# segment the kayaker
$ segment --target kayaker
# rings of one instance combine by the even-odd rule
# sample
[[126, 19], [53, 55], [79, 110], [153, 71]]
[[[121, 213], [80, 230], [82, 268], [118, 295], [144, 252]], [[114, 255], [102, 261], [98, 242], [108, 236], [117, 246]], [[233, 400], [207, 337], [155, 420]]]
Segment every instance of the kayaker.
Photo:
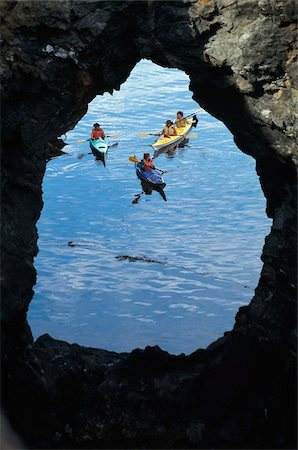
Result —
[[146, 171], [150, 170], [155, 169], [155, 167], [150, 155], [150, 153], [144, 153], [143, 158], [138, 164], [138, 167], [142, 170]]
[[105, 139], [105, 133], [103, 129], [101, 128], [99, 123], [95, 123], [91, 132], [90, 138], [93, 139], [98, 139], [100, 138]]
[[177, 135], [177, 133], [173, 125], [173, 122], [171, 120], [167, 120], [164, 127], [162, 132], [163, 136], [169, 138], [171, 136]]
[[178, 111], [176, 114], [175, 125], [178, 129], [179, 128], [187, 126], [188, 123], [186, 118], [184, 118], [184, 115], [182, 111]]

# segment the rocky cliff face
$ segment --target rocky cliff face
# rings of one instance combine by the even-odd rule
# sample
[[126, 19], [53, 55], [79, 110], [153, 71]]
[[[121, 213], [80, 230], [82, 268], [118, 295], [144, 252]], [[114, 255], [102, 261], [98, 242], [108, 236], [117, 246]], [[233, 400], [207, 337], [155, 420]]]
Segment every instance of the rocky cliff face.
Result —
[[[13, 425], [28, 446], [42, 448], [294, 448], [296, 444], [296, 243], [296, 211], [297, 117], [296, 113], [297, 89], [296, 7], [294, 1], [243, 0], [153, 1], [1, 1], [2, 137], [1, 157], [2, 163], [2, 358], [3, 406]], [[119, 89], [137, 62], [145, 57], [162, 66], [179, 68], [189, 75], [194, 98], [205, 110], [224, 122], [231, 131], [239, 148], [256, 159], [256, 168], [267, 203], [267, 215], [273, 219], [272, 231], [266, 239], [262, 257], [264, 264], [254, 298], [248, 306], [240, 309], [233, 329], [206, 350], [200, 350], [189, 356], [173, 357], [155, 347], [129, 354], [118, 354], [60, 343], [45, 335], [34, 344], [26, 319], [35, 279], [33, 259], [37, 252], [36, 224], [42, 208], [42, 180], [45, 168], [47, 144], [74, 126], [86, 112], [88, 104], [96, 95]]]

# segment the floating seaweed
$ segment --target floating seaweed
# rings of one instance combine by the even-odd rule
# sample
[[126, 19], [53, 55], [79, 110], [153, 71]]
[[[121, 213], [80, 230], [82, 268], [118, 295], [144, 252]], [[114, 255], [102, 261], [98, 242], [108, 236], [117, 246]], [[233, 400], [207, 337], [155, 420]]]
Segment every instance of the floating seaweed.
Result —
[[152, 259], [144, 256], [134, 256], [124, 255], [123, 255], [116, 256], [116, 259], [122, 261], [126, 260], [130, 262], [138, 262], [136, 261], [150, 263], [165, 264], [165, 262], [164, 261], [160, 261], [156, 259]]

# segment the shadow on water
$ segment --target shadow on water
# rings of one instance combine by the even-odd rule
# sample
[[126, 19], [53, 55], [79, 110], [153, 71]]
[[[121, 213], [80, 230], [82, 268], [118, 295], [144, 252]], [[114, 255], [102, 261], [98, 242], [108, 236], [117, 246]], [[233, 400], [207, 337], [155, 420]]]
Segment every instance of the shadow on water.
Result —
[[[102, 152], [98, 150], [95, 148], [90, 144], [90, 146], [92, 153], [94, 156], [96, 161], [98, 161], [102, 162], [105, 167], [108, 157], [108, 150], [106, 152]], [[118, 142], [113, 142], [115, 143], [108, 144], [108, 149], [118, 146]]]
[[184, 148], [188, 146], [189, 139], [187, 138], [185, 138], [185, 139], [178, 144], [177, 144], [160, 149], [155, 151], [153, 155], [153, 159], [155, 159], [162, 154], [163, 154], [168, 158], [175, 158], [173, 157], [177, 156], [177, 150], [181, 148]]
[[90, 145], [91, 150], [93, 155], [94, 156], [96, 161], [102, 162], [104, 166], [106, 166], [107, 156], [108, 156], [108, 152], [104, 153], [101, 152], [96, 149]]
[[161, 188], [157, 186], [155, 186], [141, 179], [140, 184], [141, 182], [142, 192], [138, 194], [135, 194], [135, 199], [132, 200], [132, 204], [140, 203], [139, 202], [143, 194], [148, 195], [152, 195], [153, 190], [154, 191], [156, 191], [160, 194], [164, 201], [167, 201], [166, 195], [165, 194], [164, 189]]

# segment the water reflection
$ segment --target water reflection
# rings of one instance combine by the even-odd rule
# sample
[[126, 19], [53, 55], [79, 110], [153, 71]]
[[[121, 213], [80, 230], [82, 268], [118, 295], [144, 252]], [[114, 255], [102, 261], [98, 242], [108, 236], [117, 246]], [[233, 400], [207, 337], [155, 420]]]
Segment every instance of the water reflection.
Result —
[[186, 148], [184, 147], [188, 146], [189, 140], [190, 139], [186, 138], [178, 144], [176, 144], [163, 148], [159, 149], [154, 151], [153, 158], [154, 159], [156, 159], [159, 155], [163, 154], [168, 158], [173, 158], [178, 155], [177, 150], [180, 148]]
[[[97, 97], [89, 106], [88, 113], [69, 134], [69, 146], [62, 148], [69, 154], [50, 160], [43, 183], [44, 207], [38, 224], [39, 238], [39, 253], [35, 260], [38, 275], [34, 298], [30, 305], [28, 318], [35, 339], [45, 332], [56, 338], [85, 345], [117, 351], [127, 351], [148, 345], [159, 345], [165, 350], [176, 354], [187, 353], [206, 346], [233, 326], [237, 309], [250, 301], [262, 264], [260, 257], [264, 237], [272, 223], [264, 216], [265, 202], [255, 175], [255, 161], [237, 150], [228, 129], [200, 109], [199, 140], [188, 134], [190, 141], [177, 148], [166, 149], [158, 165], [168, 172], [166, 194], [170, 201], [161, 201], [162, 191], [157, 194], [137, 180], [134, 168], [127, 160], [132, 150], [142, 146], [150, 148], [151, 138], [141, 140], [136, 134], [149, 126], [158, 129], [162, 117], [175, 112], [173, 101], [179, 89], [179, 109], [192, 112], [197, 106], [190, 97], [189, 80], [184, 73], [151, 65], [147, 60], [139, 64], [118, 92]], [[91, 152], [86, 138], [89, 134], [90, 124], [97, 121], [99, 110], [106, 129], [114, 129], [116, 123], [120, 125], [119, 150], [110, 148], [106, 169], [91, 155], [78, 158], [79, 152]]]
[[135, 194], [135, 199], [132, 200], [132, 204], [140, 203], [139, 202], [143, 194], [148, 195], [152, 195], [152, 192], [155, 191], [159, 193], [165, 202], [166, 201], [167, 201], [166, 195], [163, 188], [160, 187], [147, 182], [143, 180], [140, 180], [140, 183], [142, 188], [142, 192], [138, 194]]
[[92, 153], [95, 158], [96, 161], [102, 162], [105, 167], [106, 165], [107, 158], [108, 156], [108, 152], [104, 153], [100, 152], [92, 147], [91, 148]]
[[167, 201], [165, 193], [163, 188], [150, 184], [147, 182], [143, 180], [141, 180], [141, 185], [146, 196], [147, 195], [151, 195], [153, 190], [158, 192], [165, 201]]

